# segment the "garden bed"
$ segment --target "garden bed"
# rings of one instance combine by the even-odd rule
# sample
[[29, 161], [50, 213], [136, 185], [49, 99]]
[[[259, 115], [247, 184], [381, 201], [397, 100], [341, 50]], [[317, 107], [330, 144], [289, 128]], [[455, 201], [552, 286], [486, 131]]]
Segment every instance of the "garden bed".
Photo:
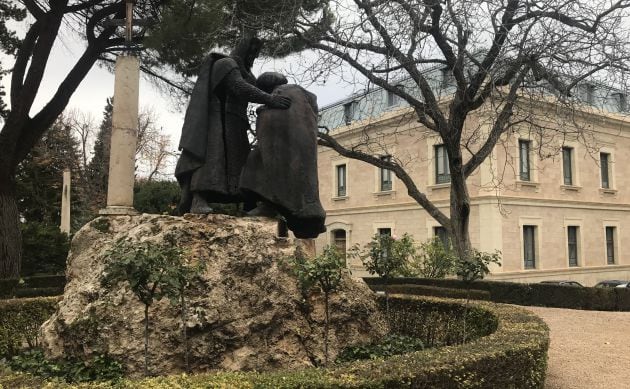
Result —
[[[125, 380], [116, 384], [101, 383], [83, 384], [74, 387], [89, 388], [124, 387], [129, 388], [212, 388], [216, 387], [237, 388], [394, 388], [404, 387], [423, 388], [495, 388], [500, 387], [523, 388], [542, 388], [544, 383], [548, 343], [548, 330], [546, 325], [534, 315], [520, 308], [476, 301], [465, 308], [465, 301], [397, 295], [389, 298], [390, 318], [393, 332], [420, 338], [429, 346], [442, 346], [387, 358], [343, 363], [326, 368], [271, 372], [267, 373], [246, 372], [232, 373], [227, 372], [161, 377], [138, 380]], [[19, 373], [8, 373], [0, 376], [0, 383], [5, 387], [40, 387], [46, 382], [42, 379]], [[41, 304], [48, 303], [51, 299], [30, 299], [27, 303]], [[467, 318], [465, 329], [467, 343], [461, 344], [464, 331], [463, 320], [464, 312]], [[72, 387], [55, 381], [54, 387]], [[3, 308], [7, 305], [0, 304], [0, 315], [4, 316]], [[34, 316], [32, 325], [38, 324]]]

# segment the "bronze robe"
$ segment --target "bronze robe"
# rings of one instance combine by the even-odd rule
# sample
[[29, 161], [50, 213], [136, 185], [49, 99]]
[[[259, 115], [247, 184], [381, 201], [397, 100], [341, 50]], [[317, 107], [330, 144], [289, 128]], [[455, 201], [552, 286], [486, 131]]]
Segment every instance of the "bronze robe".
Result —
[[200, 192], [204, 194], [208, 202], [225, 203], [242, 201], [238, 185], [241, 171], [250, 149], [247, 133], [249, 128], [249, 124], [246, 112], [248, 102], [228, 93], [222, 82], [231, 71], [239, 71], [239, 66], [235, 60], [220, 54], [211, 54], [204, 63], [192, 93], [189, 105], [187, 109], [179, 147], [182, 151], [176, 167], [175, 176], [184, 190], [180, 207], [180, 213], [189, 212], [192, 192]]
[[319, 201], [317, 159], [317, 104], [315, 95], [296, 85], [283, 85], [276, 88], [273, 93], [290, 97], [292, 101], [290, 108], [286, 110], [268, 108], [264, 106], [259, 108], [256, 128], [258, 144], [251, 152], [241, 174], [240, 187], [247, 198], [255, 200], [263, 200], [273, 204], [280, 213], [286, 218], [288, 227], [297, 238], [314, 238], [325, 231], [325, 212]]

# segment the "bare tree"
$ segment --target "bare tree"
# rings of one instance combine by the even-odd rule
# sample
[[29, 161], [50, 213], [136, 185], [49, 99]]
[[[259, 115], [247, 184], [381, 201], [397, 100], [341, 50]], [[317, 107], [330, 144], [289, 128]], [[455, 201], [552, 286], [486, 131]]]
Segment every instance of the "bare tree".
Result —
[[136, 159], [139, 164], [137, 169], [146, 173], [146, 178], [149, 182], [156, 177], [171, 175], [172, 172], [165, 171], [172, 166], [176, 154], [172, 146], [170, 137], [164, 134], [162, 128], [157, 126], [158, 116], [151, 108], [143, 108], [138, 119], [138, 141], [136, 149]]
[[[11, 74], [10, 103], [11, 108], [0, 132], [0, 165], [0, 278], [18, 277], [21, 257], [21, 239], [19, 233], [17, 205], [15, 199], [15, 169], [64, 109], [73, 93], [102, 53], [124, 47], [124, 38], [116, 35], [116, 26], [105, 27], [102, 22], [114, 18], [123, 18], [125, 13], [124, 2], [111, 0], [61, 0], [49, 1], [19, 0], [33, 20], [15, 51], [15, 60]], [[75, 20], [82, 28], [87, 44], [82, 54], [61, 82], [58, 89], [40, 110], [33, 110], [33, 104], [38, 93], [50, 55], [61, 26], [71, 20]]]
[[61, 116], [63, 121], [70, 127], [73, 134], [78, 140], [80, 149], [82, 168], [84, 172], [87, 167], [96, 133], [95, 119], [91, 113], [82, 111], [75, 108], [65, 111]]
[[[566, 129], [550, 122], [550, 117], [542, 117], [539, 103], [543, 101], [560, 106], [558, 120], [576, 124], [572, 117], [575, 90], [583, 81], [598, 82], [623, 87], [630, 42], [628, 32], [630, 0], [563, 1], [545, 0], [340, 0], [331, 2], [329, 8], [319, 18], [300, 21], [295, 32], [298, 42], [321, 53], [317, 64], [320, 68], [337, 69], [348, 66], [371, 83], [405, 100], [424, 130], [439, 137], [447, 152], [450, 166], [450, 217], [433, 204], [397, 158], [387, 161], [370, 151], [371, 138], [368, 133], [352, 143], [339, 141], [325, 132], [320, 133], [320, 144], [331, 148], [346, 157], [357, 159], [394, 172], [405, 185], [410, 196], [449, 231], [459, 256], [467, 259], [471, 248], [469, 233], [470, 201], [467, 180], [491, 154], [498, 142], [514, 130], [525, 126], [540, 135], [555, 131], [559, 137], [567, 137]], [[431, 67], [440, 69], [453, 85], [452, 89], [440, 90], [440, 83], [428, 76]], [[485, 118], [485, 123], [469, 129], [467, 121], [474, 115]], [[397, 88], [397, 80], [408, 79], [414, 89]]]

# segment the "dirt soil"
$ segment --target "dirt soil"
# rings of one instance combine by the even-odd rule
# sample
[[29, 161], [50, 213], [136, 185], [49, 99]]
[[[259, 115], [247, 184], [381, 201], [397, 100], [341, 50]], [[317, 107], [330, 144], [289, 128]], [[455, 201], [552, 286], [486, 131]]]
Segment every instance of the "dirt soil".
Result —
[[630, 388], [630, 312], [617, 312], [587, 311], [553, 308], [527, 307], [545, 321], [550, 328], [550, 343], [547, 377], [545, 389], [565, 389]]

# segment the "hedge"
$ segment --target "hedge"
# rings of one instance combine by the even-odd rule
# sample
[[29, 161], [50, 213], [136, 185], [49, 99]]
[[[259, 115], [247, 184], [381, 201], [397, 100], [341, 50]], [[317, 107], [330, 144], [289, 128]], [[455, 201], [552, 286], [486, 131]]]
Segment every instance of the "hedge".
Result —
[[[469, 298], [475, 300], [490, 300], [490, 292], [483, 290], [478, 290], [474, 289], [468, 290], [449, 288], [430, 286], [431, 285], [396, 284], [392, 285], [390, 280], [386, 289], [389, 293], [396, 294], [418, 295], [427, 296], [461, 299], [465, 299]], [[385, 285], [376, 284], [370, 287], [375, 291], [385, 291]]]
[[19, 279], [0, 279], [0, 298], [15, 298], [36, 297], [59, 296], [63, 293], [66, 280], [64, 275], [43, 275], [39, 276], [25, 277], [20, 281]]
[[[0, 376], [0, 385], [7, 387], [83, 388], [87, 389], [106, 388], [281, 388], [526, 388], [543, 388], [545, 377], [548, 343], [548, 329], [541, 319], [518, 307], [497, 305], [485, 302], [475, 302], [464, 308], [464, 301], [396, 295], [390, 298], [390, 310], [396, 331], [426, 338], [433, 328], [436, 343], [453, 344], [383, 359], [351, 362], [320, 369], [286, 370], [265, 373], [251, 372], [227, 372], [159, 377], [140, 380], [126, 380], [115, 383], [95, 383], [72, 385], [55, 382], [45, 384], [43, 380], [25, 374], [13, 373]], [[452, 325], [467, 311], [467, 331], [471, 342], [460, 344], [458, 334], [462, 329], [461, 325]], [[438, 315], [440, 324], [436, 326], [425, 317], [428, 312]]]
[[15, 294], [15, 290], [18, 286], [19, 282], [19, 279], [0, 279], [0, 298], [4, 298], [13, 297]]
[[66, 283], [65, 275], [38, 275], [40, 276], [23, 277], [24, 286], [30, 288], [59, 288], [63, 289]]
[[40, 325], [53, 314], [56, 308], [59, 297], [30, 298], [19, 299], [0, 300], [0, 356], [9, 357], [13, 355], [18, 351], [26, 344], [31, 347], [38, 345], [38, 332]]
[[[577, 287], [537, 283], [533, 284], [492, 281], [474, 281], [471, 285], [456, 279], [391, 278], [386, 283], [399, 293], [412, 294], [423, 294], [420, 285], [453, 290], [465, 290], [469, 286], [475, 290], [485, 291], [489, 293], [489, 300], [496, 302], [530, 306], [539, 306], [588, 310], [617, 311], [630, 311], [630, 288], [607, 288]], [[385, 283], [383, 279], [374, 277], [363, 278], [369, 286], [375, 290], [383, 290]], [[442, 296], [460, 298], [460, 294], [451, 293], [447, 290], [442, 290]]]
[[43, 287], [39, 288], [17, 288], [14, 293], [15, 298], [26, 298], [45, 297], [58, 296], [62, 295], [64, 291], [64, 287]]

